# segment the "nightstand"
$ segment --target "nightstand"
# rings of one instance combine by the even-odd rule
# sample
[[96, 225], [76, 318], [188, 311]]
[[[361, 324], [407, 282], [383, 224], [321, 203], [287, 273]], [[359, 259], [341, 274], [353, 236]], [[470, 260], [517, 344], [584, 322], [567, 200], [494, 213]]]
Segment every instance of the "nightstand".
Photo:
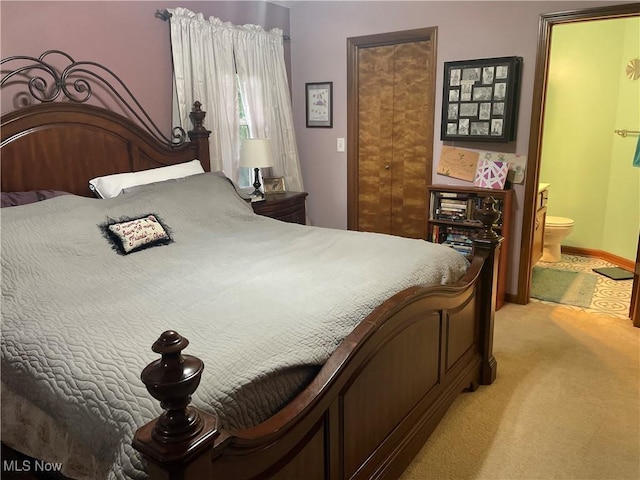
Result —
[[281, 193], [277, 193], [265, 194], [265, 201], [255, 202], [251, 204], [255, 213], [286, 222], [293, 223], [306, 224], [306, 215], [305, 200], [308, 194], [305, 192], [285, 192]]

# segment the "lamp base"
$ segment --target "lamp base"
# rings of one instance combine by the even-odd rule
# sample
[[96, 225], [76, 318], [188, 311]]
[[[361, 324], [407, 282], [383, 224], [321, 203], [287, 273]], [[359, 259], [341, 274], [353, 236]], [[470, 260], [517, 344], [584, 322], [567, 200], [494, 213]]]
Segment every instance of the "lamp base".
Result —
[[250, 195], [254, 196], [258, 196], [264, 198], [264, 194], [260, 189], [261, 185], [259, 177], [259, 168], [254, 168], [255, 180], [253, 184], [254, 188], [254, 192]]

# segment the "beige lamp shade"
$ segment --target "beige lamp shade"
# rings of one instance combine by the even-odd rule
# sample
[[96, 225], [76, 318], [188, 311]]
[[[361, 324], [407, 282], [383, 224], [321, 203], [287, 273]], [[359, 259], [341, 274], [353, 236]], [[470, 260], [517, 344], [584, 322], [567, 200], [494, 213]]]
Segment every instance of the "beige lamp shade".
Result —
[[241, 145], [240, 156], [240, 167], [260, 168], [273, 166], [273, 158], [270, 141], [269, 139], [245, 139]]

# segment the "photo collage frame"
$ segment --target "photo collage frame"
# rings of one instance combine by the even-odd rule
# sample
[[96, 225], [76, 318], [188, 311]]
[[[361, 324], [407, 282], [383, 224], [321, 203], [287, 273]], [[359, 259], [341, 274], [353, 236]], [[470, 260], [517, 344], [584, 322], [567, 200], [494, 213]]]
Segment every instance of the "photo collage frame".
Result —
[[442, 107], [441, 140], [479, 142], [507, 142], [515, 140], [521, 71], [522, 57], [500, 57], [493, 58], [451, 62], [444, 62], [443, 100]]

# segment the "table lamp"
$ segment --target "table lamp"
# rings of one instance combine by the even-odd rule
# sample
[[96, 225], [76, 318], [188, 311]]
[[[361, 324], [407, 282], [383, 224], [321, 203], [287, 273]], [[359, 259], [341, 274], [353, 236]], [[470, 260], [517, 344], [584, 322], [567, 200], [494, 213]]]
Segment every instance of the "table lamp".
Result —
[[259, 174], [259, 169], [273, 166], [273, 156], [269, 139], [245, 139], [242, 143], [240, 154], [240, 167], [254, 168], [255, 180], [253, 184], [255, 191], [250, 195], [264, 197], [264, 195], [260, 190], [261, 184]]

